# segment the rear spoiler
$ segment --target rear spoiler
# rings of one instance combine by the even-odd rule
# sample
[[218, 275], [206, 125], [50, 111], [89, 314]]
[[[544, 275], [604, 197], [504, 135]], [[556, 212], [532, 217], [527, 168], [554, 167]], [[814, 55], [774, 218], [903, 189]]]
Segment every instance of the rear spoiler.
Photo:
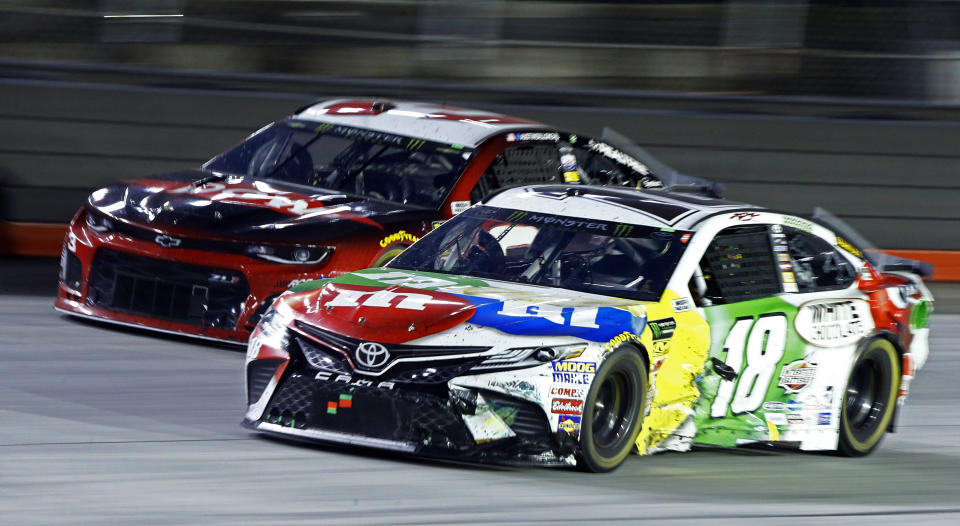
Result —
[[849, 225], [821, 207], [815, 207], [812, 217], [831, 228], [856, 249], [861, 251], [863, 257], [875, 268], [881, 271], [894, 272], [899, 271], [913, 273], [927, 279], [932, 278], [934, 267], [931, 263], [895, 256], [881, 251]]
[[722, 198], [725, 190], [723, 184], [700, 178], [685, 175], [672, 168], [659, 160], [643, 148], [633, 143], [630, 139], [609, 127], [605, 127], [602, 133], [601, 140], [628, 154], [647, 166], [653, 177], [661, 181], [665, 190], [672, 192], [678, 192], [699, 194], [715, 198]]

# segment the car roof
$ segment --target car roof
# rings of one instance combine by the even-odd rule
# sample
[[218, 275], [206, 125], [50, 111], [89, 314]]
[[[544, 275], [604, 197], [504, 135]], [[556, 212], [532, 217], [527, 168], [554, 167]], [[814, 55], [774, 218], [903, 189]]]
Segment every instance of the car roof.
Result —
[[488, 199], [485, 204], [498, 207], [591, 219], [683, 229], [689, 229], [702, 220], [718, 213], [734, 210], [763, 210], [763, 207], [691, 194], [652, 190], [639, 190], [631, 188], [580, 185], [576, 186], [546, 185], [536, 185], [506, 190]]
[[541, 123], [487, 111], [421, 102], [403, 101], [389, 101], [369, 99], [335, 99], [315, 103], [300, 110], [291, 118], [350, 126], [474, 148], [491, 136], [504, 132], [531, 130], [556, 130], [552, 127]]

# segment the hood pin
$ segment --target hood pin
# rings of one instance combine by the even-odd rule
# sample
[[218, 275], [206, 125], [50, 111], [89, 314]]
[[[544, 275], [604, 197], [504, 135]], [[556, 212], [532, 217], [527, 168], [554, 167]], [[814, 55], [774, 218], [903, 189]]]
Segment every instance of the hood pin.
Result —
[[412, 322], [408, 328], [408, 332], [412, 332], [416, 330], [416, 328], [414, 324]]
[[365, 317], [359, 317], [358, 320], [358, 324], [362, 324], [365, 320]]

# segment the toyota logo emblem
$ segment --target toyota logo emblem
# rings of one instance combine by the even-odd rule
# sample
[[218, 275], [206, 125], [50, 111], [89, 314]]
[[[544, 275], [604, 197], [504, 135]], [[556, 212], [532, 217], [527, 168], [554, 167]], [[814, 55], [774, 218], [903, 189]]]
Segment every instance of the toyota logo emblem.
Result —
[[157, 236], [154, 241], [159, 245], [166, 248], [176, 247], [181, 244], [181, 239], [162, 234]]
[[366, 368], [377, 368], [386, 364], [390, 357], [389, 353], [386, 347], [381, 344], [373, 342], [364, 342], [358, 346], [355, 354], [358, 364]]

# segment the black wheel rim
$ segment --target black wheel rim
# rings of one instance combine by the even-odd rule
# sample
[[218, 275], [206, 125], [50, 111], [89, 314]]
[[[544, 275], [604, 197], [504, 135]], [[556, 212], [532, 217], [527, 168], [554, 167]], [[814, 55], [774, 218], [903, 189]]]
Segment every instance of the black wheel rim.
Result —
[[890, 377], [892, 373], [890, 366], [886, 360], [879, 360], [873, 356], [867, 356], [856, 364], [847, 387], [844, 410], [853, 435], [859, 440], [863, 440], [873, 434], [882, 420], [887, 409], [887, 401], [890, 395], [891, 383]]
[[605, 378], [597, 392], [593, 408], [592, 424], [591, 428], [594, 444], [600, 452], [617, 451], [622, 447], [622, 443], [632, 425], [636, 411], [636, 392], [635, 383], [625, 371], [620, 370], [613, 372]]

